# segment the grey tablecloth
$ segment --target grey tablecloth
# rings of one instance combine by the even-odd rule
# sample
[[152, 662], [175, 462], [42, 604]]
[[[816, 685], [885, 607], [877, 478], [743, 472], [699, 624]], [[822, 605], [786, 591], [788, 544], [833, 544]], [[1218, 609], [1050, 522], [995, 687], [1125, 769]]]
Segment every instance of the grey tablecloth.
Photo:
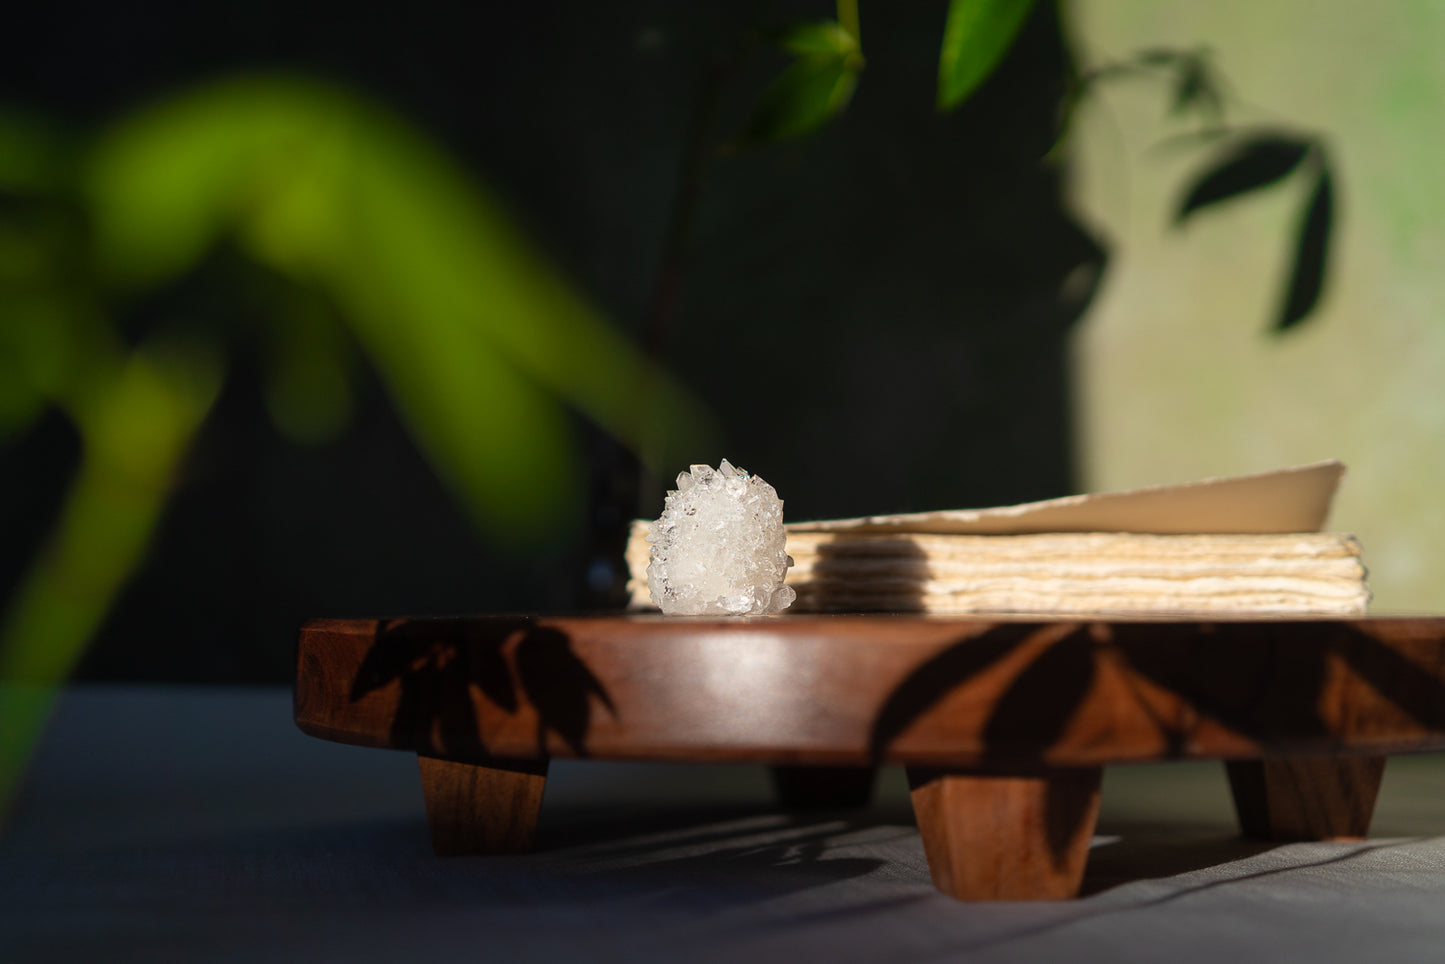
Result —
[[1101, 822], [1082, 900], [1050, 904], [962, 904], [932, 889], [900, 772], [884, 771], [878, 802], [867, 811], [792, 818], [775, 811], [763, 769], [556, 762], [547, 788], [540, 853], [521, 857], [437, 860], [429, 850], [414, 760], [403, 754], [346, 747], [306, 738], [293, 728], [285, 692], [126, 687], [74, 689], [65, 696], [0, 845], [0, 961], [326, 960], [851, 961], [985, 960], [990, 961], [1445, 961], [1445, 756], [1400, 757], [1390, 762], [1371, 840], [1356, 844], [1260, 845], [1237, 839], [1222, 768], [1210, 763], [1117, 768], [1107, 771]]

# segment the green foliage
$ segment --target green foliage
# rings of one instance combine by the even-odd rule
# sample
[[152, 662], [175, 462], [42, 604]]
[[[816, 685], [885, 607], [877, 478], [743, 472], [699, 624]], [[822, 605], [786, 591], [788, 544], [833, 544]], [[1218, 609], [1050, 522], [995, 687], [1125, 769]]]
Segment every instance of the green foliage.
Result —
[[[579, 467], [574, 460], [566, 409], [575, 407], [639, 451], [655, 453], [645, 409], [652, 404], [694, 420], [700, 413], [675, 385], [655, 371], [521, 237], [499, 206], [428, 143], [397, 121], [340, 91], [294, 79], [242, 79], [203, 89], [129, 120], [99, 145], [88, 168], [87, 184], [106, 275], [125, 288], [155, 285], [193, 268], [221, 237], [233, 238], [254, 261], [324, 296], [381, 373], [409, 427], [488, 533], [499, 540], [519, 540], [556, 525], [559, 513], [576, 502]], [[337, 349], [339, 334], [315, 302], [293, 309], [294, 337], [282, 339], [268, 401], [283, 429], [325, 435], [345, 416], [347, 373]], [[298, 385], [298, 370], [319, 376]]]
[[[362, 352], [379, 374], [413, 437], [487, 537], [503, 545], [537, 544], [566, 529], [581, 508], [583, 474], [572, 436], [573, 411], [583, 414], [639, 453], [654, 468], [676, 462], [683, 444], [706, 432], [706, 419], [692, 400], [613, 329], [518, 232], [502, 208], [425, 137], [341, 88], [292, 77], [245, 77], [201, 87], [124, 118], [95, 141], [68, 141], [29, 117], [0, 113], [0, 439], [15, 434], [52, 406], [69, 418], [81, 439], [82, 455], [53, 532], [13, 596], [0, 626], [0, 807], [44, 716], [50, 689], [63, 680], [143, 557], [184, 458], [219, 392], [228, 354], [239, 336], [258, 342], [269, 365], [264, 380], [266, 406], [281, 432], [298, 441], [324, 441], [343, 430], [350, 413], [355, 356]], [[266, 313], [236, 308], [211, 317], [193, 306], [149, 322], [138, 342], [118, 321], [139, 297], [205, 273], [220, 251], [251, 266], [250, 279], [264, 278]], [[256, 291], [219, 291], [227, 304], [253, 301]]]
[[[730, 144], [735, 147], [754, 146], [797, 138], [811, 133], [842, 113], [850, 102], [865, 62], [862, 52], [857, 0], [838, 0], [837, 19], [796, 24], [780, 33], [777, 44], [795, 58], [763, 93], [752, 115]], [[943, 111], [957, 108], [990, 76], [1011, 47], [1034, 4], [1034, 0], [950, 0], [939, 58], [937, 106]]]
[[18, 587], [0, 625], [0, 814], [3, 810], [47, 714], [55, 686], [64, 679], [105, 616], [129, 576], [140, 565], [183, 456], [218, 392], [221, 374], [218, 359], [163, 343], [152, 343], [125, 354], [103, 339], [70, 344], [73, 378], [58, 399], [74, 422], [84, 444], [81, 464], [47, 544]]
[[8, 192], [17, 191], [33, 192], [52, 191], [64, 183], [71, 172], [72, 151], [61, 134], [42, 118], [16, 109], [0, 107], [0, 188]]
[[816, 22], [797, 24], [786, 30], [779, 39], [780, 47], [800, 58], [845, 59], [859, 52], [859, 38], [836, 21], [825, 20]]
[[796, 138], [812, 132], [843, 111], [851, 99], [864, 63], [860, 45], [856, 0], [840, 0], [837, 20], [827, 20], [794, 25], [783, 32], [778, 43], [796, 58], [763, 94], [756, 109], [734, 140], [734, 146], [750, 146]]
[[748, 146], [797, 138], [812, 132], [842, 111], [850, 100], [857, 83], [857, 70], [838, 58], [804, 58], [790, 65], [765, 92], [755, 112], [734, 141], [736, 146]]
[[940, 110], [950, 110], [959, 106], [988, 78], [1010, 48], [1033, 6], [1034, 0], [950, 0], [939, 58], [937, 105]]

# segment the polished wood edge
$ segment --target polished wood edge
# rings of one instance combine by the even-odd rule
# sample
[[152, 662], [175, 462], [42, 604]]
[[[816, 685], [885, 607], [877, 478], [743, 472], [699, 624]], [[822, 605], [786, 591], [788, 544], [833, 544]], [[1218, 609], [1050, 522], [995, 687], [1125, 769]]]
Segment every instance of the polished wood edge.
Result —
[[[351, 744], [412, 750], [462, 761], [493, 755], [521, 758], [585, 756], [623, 760], [671, 760], [858, 767], [887, 763], [970, 768], [989, 763], [1083, 766], [1176, 759], [1248, 758], [1266, 755], [1380, 755], [1445, 747], [1445, 617], [1310, 618], [1301, 620], [1173, 620], [1154, 623], [1032, 619], [1001, 623], [996, 617], [822, 616], [679, 620], [673, 617], [442, 617], [413, 620], [331, 619], [308, 621], [298, 635], [295, 721], [308, 735]], [[878, 668], [919, 688], [837, 690], [785, 681], [768, 693], [792, 707], [850, 706], [855, 718], [783, 739], [767, 729], [719, 728], [715, 719], [688, 718], [686, 701], [664, 693], [676, 667], [692, 673], [756, 631], [780, 654], [806, 651], [822, 667], [835, 651], [869, 664], [875, 680]], [[362, 687], [361, 674], [379, 652], [403, 663], [449, 633], [456, 654], [487, 653], [501, 673], [405, 690], [396, 674]], [[546, 706], [548, 694], [519, 684], [517, 653], [528, 653], [534, 681], [553, 678], [548, 654], [561, 655], [576, 679], [576, 691]], [[1241, 686], [1231, 679], [1233, 662], [1208, 658], [1217, 649], [1255, 674]], [[1259, 714], [1257, 691], [1281, 694], [1281, 711]], [[1020, 709], [1026, 702], [1058, 717], [1040, 729]], [[1065, 680], [1063, 701], [1024, 695], [1049, 689], [1048, 680]], [[1304, 662], [1312, 689], [1289, 684]], [[981, 723], [969, 703], [998, 709]], [[678, 709], [665, 719], [652, 710], [663, 703]], [[498, 701], [488, 679], [505, 689]], [[992, 664], [971, 655], [980, 648]], [[1148, 629], [1160, 628], [1159, 647]]]

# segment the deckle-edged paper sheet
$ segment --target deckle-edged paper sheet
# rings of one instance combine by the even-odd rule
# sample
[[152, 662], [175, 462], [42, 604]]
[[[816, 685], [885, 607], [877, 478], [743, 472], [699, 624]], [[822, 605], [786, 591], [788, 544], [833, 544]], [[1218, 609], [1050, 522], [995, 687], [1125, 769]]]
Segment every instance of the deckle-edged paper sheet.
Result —
[[1125, 532], [1151, 534], [1270, 533], [1313, 532], [1323, 529], [1336, 490], [1346, 468], [1335, 459], [1268, 472], [1119, 491], [1077, 495], [1006, 507], [951, 510], [789, 523], [788, 532], [909, 533], [999, 535], [1054, 532]]

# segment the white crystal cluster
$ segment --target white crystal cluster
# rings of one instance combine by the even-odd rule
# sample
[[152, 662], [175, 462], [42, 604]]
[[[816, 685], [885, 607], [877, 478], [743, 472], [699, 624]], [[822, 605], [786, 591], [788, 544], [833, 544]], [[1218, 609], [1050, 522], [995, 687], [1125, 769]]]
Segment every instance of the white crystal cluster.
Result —
[[716, 471], [708, 465], [693, 465], [677, 477], [677, 489], [667, 494], [663, 515], [650, 526], [651, 559], [647, 571], [651, 600], [667, 615], [756, 615], [780, 613], [793, 602], [797, 594], [783, 582], [792, 560], [787, 556], [782, 514], [783, 504], [772, 486], [723, 460]]

